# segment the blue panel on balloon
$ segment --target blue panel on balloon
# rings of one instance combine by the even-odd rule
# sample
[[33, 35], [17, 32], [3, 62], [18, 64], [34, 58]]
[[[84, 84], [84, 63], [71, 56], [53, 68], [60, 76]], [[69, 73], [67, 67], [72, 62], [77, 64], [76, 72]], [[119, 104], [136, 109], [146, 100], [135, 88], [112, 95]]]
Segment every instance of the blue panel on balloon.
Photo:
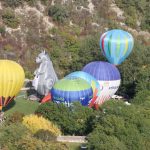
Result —
[[88, 73], [95, 77], [98, 80], [108, 81], [113, 80], [120, 80], [120, 74], [118, 69], [113, 65], [109, 63], [100, 61], [96, 61], [92, 62], [86, 65], [82, 70], [83, 71]]
[[80, 91], [62, 91], [52, 88], [51, 92], [52, 96], [52, 99], [54, 102], [70, 104], [73, 102], [77, 101], [82, 102], [80, 103], [84, 106], [87, 106], [89, 102], [92, 98], [93, 96], [93, 92], [91, 88], [86, 90]]

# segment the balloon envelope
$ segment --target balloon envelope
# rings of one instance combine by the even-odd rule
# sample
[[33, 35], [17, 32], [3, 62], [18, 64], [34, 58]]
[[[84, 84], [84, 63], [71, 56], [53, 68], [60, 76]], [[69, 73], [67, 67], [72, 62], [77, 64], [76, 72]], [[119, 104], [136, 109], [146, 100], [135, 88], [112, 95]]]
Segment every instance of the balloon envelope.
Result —
[[83, 71], [88, 73], [95, 77], [98, 80], [100, 89], [100, 94], [96, 100], [96, 102], [95, 103], [100, 105], [101, 104], [106, 100], [110, 99], [115, 93], [118, 89], [120, 84], [120, 74], [118, 69], [113, 65], [109, 63], [100, 61], [96, 61], [88, 64], [83, 68]]
[[93, 90], [93, 97], [91, 101], [89, 103], [89, 107], [92, 107], [96, 99], [100, 94], [99, 84], [97, 80], [91, 75], [88, 73], [81, 71], [78, 71], [74, 72], [66, 76], [66, 78], [71, 77], [78, 77], [83, 79], [88, 82], [91, 86]]
[[92, 99], [93, 93], [92, 87], [84, 80], [80, 78], [72, 77], [68, 78], [66, 78], [62, 79], [55, 83], [55, 84], [51, 90], [51, 94], [52, 98], [53, 101], [59, 103], [63, 103], [67, 105], [68, 106], [70, 106], [71, 103], [77, 101], [81, 102], [82, 105], [87, 106], [90, 100]]
[[100, 47], [103, 53], [103, 54], [107, 59], [110, 63], [117, 65], [121, 64], [129, 55], [131, 52], [133, 48], [134, 42], [134, 40], [131, 34], [123, 30], [115, 29], [113, 30], [108, 31], [103, 34], [102, 35], [100, 39]]
[[[99, 84], [97, 80], [98, 79], [96, 79], [91, 75], [90, 74], [83, 71], [75, 71], [77, 72], [70, 73], [70, 74], [66, 76], [66, 78], [71, 77], [76, 77], [84, 79], [86, 81], [92, 86], [93, 92], [94, 93], [96, 89], [99, 90]], [[101, 91], [98, 91], [97, 95], [101, 93], [98, 93]]]
[[24, 74], [24, 70], [23, 69], [20, 65], [13, 61], [7, 60], [0, 60], [0, 107], [2, 110], [2, 107], [6, 106], [17, 94], [20, 90], [23, 85], [25, 76]]

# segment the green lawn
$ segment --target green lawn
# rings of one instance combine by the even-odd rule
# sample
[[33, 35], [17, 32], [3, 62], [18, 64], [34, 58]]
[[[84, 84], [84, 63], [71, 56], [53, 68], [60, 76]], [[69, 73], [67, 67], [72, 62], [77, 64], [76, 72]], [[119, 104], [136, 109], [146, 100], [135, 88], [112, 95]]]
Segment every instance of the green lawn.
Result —
[[68, 145], [69, 149], [70, 150], [80, 150], [81, 143], [73, 143], [69, 142], [71, 143], [65, 143]]
[[27, 100], [26, 96], [24, 92], [20, 92], [22, 93], [19, 93], [17, 97], [7, 106], [2, 110], [5, 112], [5, 115], [8, 115], [16, 111], [19, 112], [26, 114], [30, 114], [34, 113], [38, 106], [39, 106], [39, 102], [35, 101], [33, 101]]

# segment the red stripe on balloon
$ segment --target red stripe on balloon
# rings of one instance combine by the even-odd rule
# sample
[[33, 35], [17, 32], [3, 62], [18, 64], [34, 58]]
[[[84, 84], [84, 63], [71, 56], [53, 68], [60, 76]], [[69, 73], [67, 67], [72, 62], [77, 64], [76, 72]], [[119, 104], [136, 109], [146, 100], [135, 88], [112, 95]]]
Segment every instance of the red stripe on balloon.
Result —
[[105, 56], [104, 45], [104, 40], [106, 36], [106, 34], [105, 34], [102, 39], [102, 49]]
[[2, 97], [0, 97], [0, 106], [2, 106]]
[[5, 106], [13, 100], [15, 96], [11, 97], [10, 97], [6, 103], [6, 105]]
[[89, 105], [90, 108], [93, 107], [97, 98], [97, 95], [95, 98], [94, 96]]
[[2, 106], [4, 106], [5, 99], [6, 98], [2, 96]]
[[5, 99], [4, 104], [5, 107], [7, 103], [11, 97], [7, 97], [9, 98]]

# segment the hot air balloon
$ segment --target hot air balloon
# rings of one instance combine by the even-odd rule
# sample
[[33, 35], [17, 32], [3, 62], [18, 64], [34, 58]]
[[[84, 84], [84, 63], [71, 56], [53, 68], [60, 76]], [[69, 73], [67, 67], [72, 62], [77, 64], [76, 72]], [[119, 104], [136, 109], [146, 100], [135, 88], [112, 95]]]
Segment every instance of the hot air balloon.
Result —
[[120, 84], [120, 74], [118, 69], [113, 65], [109, 63], [100, 61], [96, 61], [88, 64], [84, 67], [82, 71], [86, 72], [90, 74], [96, 78], [98, 80], [100, 88], [100, 94], [96, 100], [95, 103], [99, 105], [103, 104], [104, 102], [105, 101], [110, 99], [115, 93], [118, 89]]
[[63, 103], [67, 105], [68, 106], [70, 106], [71, 103], [77, 101], [82, 102], [80, 103], [84, 106], [87, 106], [90, 100], [91, 100], [93, 96], [93, 92], [92, 88], [89, 83], [84, 80], [80, 78], [75, 77], [71, 77], [69, 78], [65, 78], [58, 81], [55, 84], [51, 90], [51, 92], [52, 100], [57, 103]]
[[131, 34], [123, 30], [115, 29], [113, 30], [108, 31], [103, 34], [102, 35], [100, 39], [100, 47], [104, 56], [106, 57], [109, 62], [115, 65], [119, 65], [120, 64], [128, 57], [131, 52], [133, 48], [134, 42], [134, 40]]
[[0, 60], [0, 110], [2, 110], [2, 107], [6, 106], [9, 102], [10, 103], [20, 90], [23, 85], [25, 76], [23, 68], [20, 65], [13, 61], [9, 60]]
[[99, 84], [97, 80], [91, 75], [85, 72], [81, 71], [75, 71], [77, 72], [70, 73], [70, 74], [66, 76], [66, 78], [71, 77], [78, 77], [83, 79], [88, 82], [91, 86], [93, 90], [93, 97], [90, 103], [89, 104], [90, 107], [92, 107], [94, 102], [95, 102], [96, 99], [100, 94]]

